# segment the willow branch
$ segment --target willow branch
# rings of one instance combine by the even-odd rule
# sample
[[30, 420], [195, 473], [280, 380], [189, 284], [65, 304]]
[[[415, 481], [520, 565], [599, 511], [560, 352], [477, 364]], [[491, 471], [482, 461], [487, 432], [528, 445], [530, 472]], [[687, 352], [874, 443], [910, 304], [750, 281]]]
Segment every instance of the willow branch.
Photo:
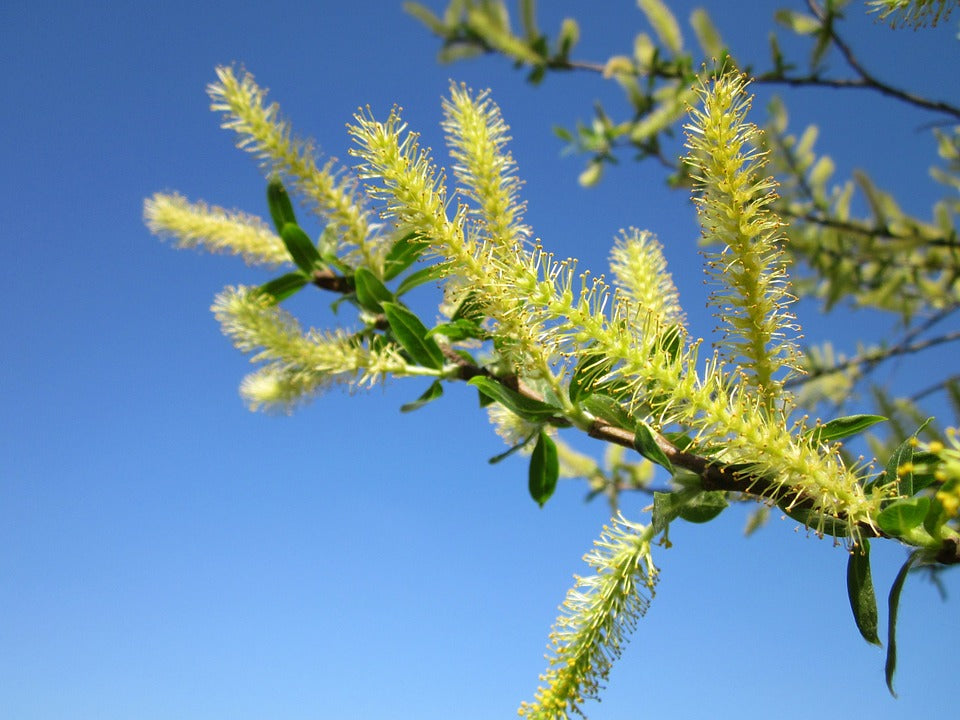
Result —
[[[800, 76], [789, 76], [780, 71], [772, 71], [765, 73], [754, 73], [756, 83], [800, 87], [817, 87], [843, 89], [862, 89], [877, 92], [883, 95], [929, 111], [947, 114], [960, 119], [960, 108], [945, 101], [934, 100], [903, 90], [881, 80], [867, 70], [858, 60], [850, 47], [834, 28], [829, 27], [830, 37], [857, 78], [825, 78], [816, 73]], [[577, 70], [600, 74], [605, 73], [606, 65], [600, 62], [556, 57], [543, 57], [541, 66], [553, 70]], [[501, 52], [467, 27], [459, 27], [460, 35], [453, 33], [444, 38], [446, 46], [463, 45], [473, 46], [488, 55]], [[635, 72], [637, 76], [674, 80], [686, 77], [682, 71], [665, 64]], [[825, 17], [822, 10], [816, 2], [808, 0], [808, 5], [813, 13], [822, 21]]]
[[867, 365], [871, 369], [880, 363], [891, 358], [902, 355], [916, 353], [932, 347], [954, 341], [960, 340], [960, 331], [952, 331], [936, 337], [912, 343], [907, 340], [889, 348], [870, 351], [834, 365], [827, 368], [820, 368], [810, 371], [806, 376], [795, 378], [785, 383], [785, 387], [794, 387], [823, 376], [841, 372], [862, 365]]
[[[654, 441], [674, 466], [688, 471], [699, 477], [704, 489], [737, 493], [773, 503], [789, 499], [792, 508], [803, 509], [815, 507], [813, 500], [796, 499], [794, 490], [774, 482], [768, 477], [747, 471], [742, 466], [720, 463], [715, 460], [681, 450], [661, 434], [653, 432]], [[441, 349], [446, 359], [458, 368], [456, 379], [467, 381], [478, 376], [488, 377], [531, 400], [545, 402], [544, 397], [528, 385], [516, 374], [498, 375], [478, 365], [444, 344]], [[635, 432], [596, 418], [585, 432], [589, 437], [635, 450]], [[314, 284], [322, 288], [343, 294], [352, 290], [350, 280], [327, 269], [314, 273]], [[935, 559], [942, 564], [960, 564], [960, 540], [949, 538], [944, 541]], [[870, 523], [858, 522], [857, 528], [862, 537], [895, 539]], [[558, 427], [571, 427], [571, 421], [562, 415], [557, 415], [547, 422]], [[948, 334], [956, 338], [960, 338], [960, 332]], [[846, 517], [840, 516], [838, 520], [844, 521]]]
[[[892, 86], [878, 79], [863, 66], [856, 57], [848, 44], [840, 36], [831, 24], [829, 28], [830, 37], [833, 41], [849, 66], [860, 78], [860, 85], [850, 85], [850, 87], [858, 86], [873, 89], [884, 95], [889, 96], [925, 109], [950, 114], [960, 119], [960, 109], [945, 102], [929, 100], [917, 95]], [[813, 14], [823, 22], [826, 17], [817, 0], [807, 0], [807, 4]]]

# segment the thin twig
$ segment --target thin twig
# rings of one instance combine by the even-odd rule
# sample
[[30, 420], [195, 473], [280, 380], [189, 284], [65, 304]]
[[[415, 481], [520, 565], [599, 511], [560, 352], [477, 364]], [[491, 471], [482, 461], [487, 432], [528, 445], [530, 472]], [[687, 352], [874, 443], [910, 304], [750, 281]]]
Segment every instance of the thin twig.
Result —
[[[673, 465], [696, 474], [701, 480], [704, 489], [737, 493], [770, 502], [790, 499], [792, 507], [797, 509], [812, 508], [815, 504], [813, 499], [797, 500], [792, 489], [779, 484], [767, 477], [747, 471], [741, 466], [719, 463], [712, 459], [681, 450], [661, 434], [654, 432], [653, 436], [656, 443]], [[478, 376], [488, 377], [532, 400], [544, 402], [544, 397], [525, 383], [515, 373], [499, 377], [488, 369], [474, 363], [448, 346], [440, 345], [446, 359], [459, 368], [455, 378], [466, 381]], [[635, 450], [635, 436], [633, 431], [616, 426], [602, 419], [596, 419], [586, 431], [588, 436]], [[345, 277], [336, 275], [329, 270], [315, 272], [314, 282], [318, 287], [342, 294], [351, 290], [349, 281]], [[936, 560], [944, 564], [960, 564], [960, 543], [952, 538], [945, 541]], [[859, 522], [856, 527], [862, 537], [891, 537], [869, 522]], [[558, 415], [549, 422], [560, 427], [569, 427], [572, 423], [565, 417]]]
[[789, 388], [804, 384], [820, 377], [844, 371], [859, 365], [869, 365], [871, 369], [883, 361], [900, 355], [911, 354], [939, 345], [953, 341], [960, 340], [960, 331], [953, 331], [936, 337], [914, 343], [910, 343], [905, 339], [896, 345], [886, 349], [875, 350], [856, 356], [827, 368], [821, 368], [815, 369], [803, 377], [798, 377], [787, 381], [784, 386]]
[[[932, 111], [948, 113], [960, 118], [960, 109], [941, 101], [933, 101], [892, 86], [878, 79], [861, 64], [854, 54], [850, 46], [840, 36], [832, 25], [828, 28], [830, 36], [849, 66], [861, 79], [863, 87], [873, 89], [883, 94]], [[807, 5], [820, 21], [825, 21], [825, 15], [819, 4], [814, 0], [807, 0]]]

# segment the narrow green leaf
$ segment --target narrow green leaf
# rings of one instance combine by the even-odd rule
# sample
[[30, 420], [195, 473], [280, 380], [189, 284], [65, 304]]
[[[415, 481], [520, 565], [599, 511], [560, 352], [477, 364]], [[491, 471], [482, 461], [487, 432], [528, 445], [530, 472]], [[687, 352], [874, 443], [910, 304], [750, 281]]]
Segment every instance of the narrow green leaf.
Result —
[[575, 403], [579, 402], [593, 393], [598, 380], [608, 373], [611, 366], [610, 361], [602, 355], [588, 352], [581, 357], [569, 381], [568, 391], [571, 402]]
[[847, 568], [847, 585], [848, 595], [856, 624], [861, 634], [867, 642], [876, 645], [881, 645], [878, 635], [878, 613], [876, 599], [871, 575], [869, 554], [870, 549], [868, 540], [863, 539], [858, 547], [854, 548], [849, 557]]
[[361, 307], [371, 312], [378, 313], [383, 312], [382, 303], [394, 301], [394, 296], [372, 272], [366, 268], [361, 267], [355, 271], [354, 280], [357, 300]]
[[849, 537], [850, 531], [848, 523], [829, 516], [822, 516], [806, 507], [790, 507], [790, 498], [784, 498], [776, 505], [790, 518], [808, 528], [814, 528], [823, 534], [835, 537]]
[[292, 203], [288, 194], [279, 178], [273, 178], [268, 182], [267, 197], [269, 210], [274, 224], [278, 233], [282, 233], [283, 226], [288, 223], [297, 223]]
[[295, 223], [287, 222], [282, 227], [280, 235], [293, 261], [304, 273], [311, 274], [315, 270], [323, 267], [323, 261], [317, 249], [306, 233]]
[[[507, 450], [499, 454], [488, 459], [488, 463], [492, 465], [497, 464], [514, 454], [528, 445], [539, 434], [539, 429], [519, 443], [511, 447]], [[481, 397], [484, 397], [481, 393]]]
[[656, 535], [664, 531], [672, 520], [676, 518], [679, 512], [679, 505], [682, 504], [682, 500], [678, 501], [678, 496], [689, 491], [667, 492], [659, 492], [655, 491], [652, 515], [652, 519], [653, 533]]
[[697, 493], [681, 506], [678, 511], [678, 516], [685, 521], [698, 524], [706, 523], [720, 514], [728, 505], [726, 493], [722, 491], [702, 491]]
[[382, 302], [381, 306], [395, 338], [414, 361], [422, 366], [439, 370], [444, 366], [443, 352], [432, 338], [426, 338], [427, 329], [415, 314], [402, 305], [389, 302]]
[[657, 339], [657, 344], [658, 348], [667, 354], [671, 360], [675, 360], [683, 348], [684, 341], [686, 338], [684, 329], [682, 324], [677, 323], [668, 326], [663, 329]]
[[768, 523], [770, 512], [770, 508], [765, 505], [760, 505], [750, 514], [744, 532], [745, 538], [750, 536]]
[[538, 37], [539, 33], [536, 22], [535, 0], [521, 0], [520, 5], [520, 13], [522, 26], [524, 33], [528, 40], [532, 40]]
[[616, 399], [603, 393], [596, 392], [591, 394], [585, 399], [581, 398], [580, 403], [583, 408], [593, 415], [609, 423], [614, 426], [629, 430], [635, 428], [636, 422]]
[[416, 287], [431, 281], [440, 279], [444, 273], [442, 266], [438, 265], [433, 265], [423, 268], [409, 275], [402, 280], [396, 291], [396, 296], [399, 297]]
[[673, 468], [671, 461], [657, 443], [653, 432], [647, 424], [643, 422], [639, 422], [636, 427], [634, 439], [634, 447], [642, 456], [666, 469], [672, 474]]
[[484, 318], [481, 299], [476, 291], [471, 291], [462, 299], [451, 317], [451, 321], [455, 322], [462, 319], [474, 321], [478, 324], [482, 322]]
[[719, 33], [705, 9], [697, 8], [691, 13], [690, 23], [706, 58], [714, 58], [720, 60], [724, 52], [724, 45]]
[[603, 170], [602, 162], [596, 160], [592, 160], [578, 178], [579, 184], [584, 187], [591, 187], [596, 185], [600, 180], [602, 176]]
[[555, 490], [559, 476], [559, 466], [556, 446], [554, 442], [546, 433], [541, 430], [538, 435], [538, 439], [530, 458], [528, 487], [531, 496], [541, 508], [551, 496]]
[[489, 377], [481, 376], [476, 376], [468, 382], [478, 388], [482, 394], [496, 401], [519, 416], [532, 422], [545, 422], [551, 419], [562, 415], [561, 410], [544, 402], [525, 397], [516, 391]]
[[478, 399], [480, 408], [484, 408], [496, 402], [492, 397], [484, 393], [482, 389], [478, 387]]
[[278, 303], [294, 294], [310, 282], [310, 278], [302, 272], [292, 272], [281, 276], [260, 286], [259, 290], [264, 293], [271, 296], [274, 304]]
[[912, 436], [903, 441], [893, 453], [887, 463], [884, 476], [887, 482], [896, 481], [898, 485], [898, 494], [904, 496], [911, 496], [915, 494], [913, 465], [914, 449], [917, 435], [934, 419], [929, 417], [917, 430]]
[[814, 442], [825, 443], [855, 435], [876, 424], [887, 420], [887, 418], [879, 415], [861, 414], [837, 418], [811, 429], [808, 433]]
[[894, 502], [882, 510], [876, 518], [877, 524], [884, 532], [896, 536], [905, 536], [922, 525], [930, 506], [930, 499], [927, 495]]
[[482, 55], [484, 51], [481, 45], [477, 43], [457, 43], [453, 44], [445, 44], [438, 52], [437, 59], [440, 64], [451, 64], [455, 62], [470, 59]]
[[777, 10], [774, 17], [777, 22], [796, 33], [801, 35], [812, 34], [816, 32], [820, 29], [821, 25], [820, 21], [814, 16], [785, 9]]
[[558, 39], [558, 53], [562, 58], [567, 58], [580, 39], [580, 31], [579, 26], [576, 20], [572, 18], [566, 18], [562, 21]]
[[419, 239], [417, 233], [411, 232], [397, 240], [384, 258], [384, 280], [389, 281], [405, 270], [422, 255], [426, 247], [426, 243]]
[[429, 338], [437, 334], [442, 335], [452, 341], [458, 341], [468, 339], [483, 339], [486, 335], [482, 328], [474, 320], [461, 319], [438, 325], [428, 331], [427, 336]]
[[432, 11], [420, 3], [416, 2], [404, 2], [402, 6], [405, 12], [419, 20], [433, 33], [441, 37], [445, 37], [447, 33], [446, 26], [440, 18], [435, 15]]
[[955, 416], [960, 416], [960, 379], [953, 379], [946, 382], [945, 387], [951, 407]]
[[940, 464], [940, 457], [936, 454], [925, 451], [914, 451], [912, 461], [914, 468], [912, 474], [912, 482], [914, 495], [918, 493], [937, 482], [936, 472]]
[[885, 677], [887, 686], [892, 696], [897, 697], [896, 693], [893, 688], [893, 679], [896, 667], [896, 627], [901, 593], [907, 576], [913, 565], [920, 559], [922, 551], [918, 550], [912, 553], [899, 571], [891, 588], [888, 599], [889, 614], [888, 619], [888, 631], [887, 650], [885, 666]]
[[673, 53], [677, 55], [682, 49], [682, 37], [679, 25], [667, 5], [660, 0], [638, 0], [638, 6], [646, 14], [647, 18], [663, 45]]
[[418, 409], [442, 396], [443, 392], [443, 388], [440, 381], [436, 379], [428, 388], [416, 401], [402, 405], [400, 409], [403, 413], [411, 412]]
[[704, 491], [695, 486], [685, 489], [669, 492], [655, 492], [652, 518], [653, 532], [658, 535], [677, 517], [696, 523], [706, 522], [717, 516], [728, 504], [725, 494], [721, 491]]
[[468, 0], [450, 0], [449, 4], [444, 12], [443, 21], [446, 26], [452, 26], [459, 23], [464, 10], [468, 7]]

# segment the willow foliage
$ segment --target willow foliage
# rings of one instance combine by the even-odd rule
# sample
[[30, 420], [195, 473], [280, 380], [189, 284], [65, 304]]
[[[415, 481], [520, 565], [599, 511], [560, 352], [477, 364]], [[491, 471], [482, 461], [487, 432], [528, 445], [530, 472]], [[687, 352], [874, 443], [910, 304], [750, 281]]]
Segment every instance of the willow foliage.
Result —
[[[651, 462], [666, 469], [672, 481], [655, 495], [652, 516], [644, 524], [616, 514], [586, 558], [591, 575], [576, 578], [550, 639], [551, 660], [532, 701], [519, 708], [525, 718], [563, 718], [596, 695], [628, 635], [652, 599], [658, 577], [652, 553], [675, 519], [706, 521], [725, 509], [729, 493], [775, 505], [820, 535], [833, 535], [863, 564], [868, 538], [892, 538], [910, 545], [924, 562], [956, 563], [959, 485], [956, 443], [906, 442], [878, 473], [873, 464], [847, 461], [839, 442], [883, 418], [859, 415], [809, 423], [784, 385], [796, 371], [796, 329], [775, 192], [759, 130], [748, 120], [747, 78], [723, 66], [683, 93], [697, 102], [687, 115], [688, 155], [703, 235], [716, 250], [709, 257], [716, 306], [726, 332], [718, 351], [705, 356], [701, 339], [691, 337], [660, 247], [652, 233], [630, 228], [619, 235], [611, 253], [612, 286], [531, 241], [506, 122], [489, 95], [454, 84], [443, 104], [443, 124], [454, 165], [449, 178], [395, 109], [383, 118], [359, 111], [349, 129], [355, 166], [352, 172], [316, 161], [312, 143], [300, 140], [251, 76], [222, 66], [208, 92], [241, 147], [258, 157], [269, 180], [268, 197], [274, 228], [251, 216], [160, 193], [146, 201], [145, 218], [151, 229], [181, 245], [237, 253], [253, 263], [287, 266], [285, 274], [257, 287], [228, 287], [212, 306], [225, 334], [259, 366], [240, 386], [251, 407], [288, 410], [336, 383], [367, 387], [389, 378], [427, 377], [433, 384], [409, 410], [440, 397], [445, 382], [468, 382], [476, 387], [500, 435], [530, 456], [529, 483], [533, 500], [546, 503], [561, 473], [586, 475], [593, 490], [616, 497], [617, 487], [649, 487]], [[329, 330], [304, 330], [282, 302], [310, 284], [337, 294], [356, 310], [354, 322]], [[605, 468], [566, 447], [556, 432], [567, 427], [617, 447]], [[427, 281], [442, 285], [438, 322], [422, 318], [403, 301], [407, 291]], [[287, 185], [327, 224], [319, 239], [309, 238], [296, 221]], [[868, 627], [875, 599], [861, 588], [853, 610], [859, 626]], [[657, 31], [679, 48], [676, 27], [662, 16]], [[624, 460], [622, 448], [639, 451], [640, 461]], [[497, 16], [481, 18], [495, 36]], [[646, 11], [656, 14], [661, 3], [649, 2]], [[504, 41], [503, 52], [521, 53]]]

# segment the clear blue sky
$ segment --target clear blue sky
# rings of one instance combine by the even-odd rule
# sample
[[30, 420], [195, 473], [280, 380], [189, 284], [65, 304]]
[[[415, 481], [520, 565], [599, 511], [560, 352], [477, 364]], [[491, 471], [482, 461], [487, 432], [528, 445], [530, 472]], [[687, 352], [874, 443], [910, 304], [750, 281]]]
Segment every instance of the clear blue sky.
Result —
[[[397, 382], [354, 398], [337, 390], [289, 418], [248, 413], [236, 391], [250, 364], [221, 335], [207, 308], [222, 286], [266, 278], [234, 260], [173, 250], [149, 234], [140, 220], [143, 197], [167, 189], [229, 207], [265, 212], [260, 172], [210, 112], [204, 88], [217, 64], [240, 62], [267, 88], [299, 129], [332, 155], [346, 158], [345, 123], [361, 104], [384, 116], [393, 103], [439, 152], [439, 103], [450, 79], [492, 89], [512, 128], [532, 226], [548, 247], [601, 272], [617, 229], [633, 225], [659, 233], [696, 329], [709, 333], [691, 209], [685, 196], [665, 191], [659, 169], [625, 163], [592, 192], [575, 185], [581, 161], [562, 155], [549, 126], [588, 117], [594, 97], [622, 109], [617, 91], [592, 76], [551, 77], [536, 90], [500, 59], [442, 67], [435, 62], [437, 42], [400, 10], [400, 2], [57, 2], [6, 0], [0, 8], [1, 169], [0, 176], [4, 352], [0, 380], [0, 717], [11, 720], [405, 718], [502, 719], [533, 694], [557, 607], [608, 512], [604, 503], [584, 504], [584, 487], [567, 482], [542, 511], [527, 497], [521, 459], [490, 467], [485, 460], [503, 448], [464, 387], [411, 416], [397, 409], [423, 391], [422, 384]], [[672, 549], [656, 554], [663, 573], [659, 592], [612, 677], [603, 703], [588, 708], [591, 718], [920, 717], [955, 708], [960, 582], [948, 574], [948, 602], [918, 577], [904, 591], [898, 702], [886, 695], [880, 651], [862, 642], [851, 621], [843, 580], [846, 554], [778, 519], [749, 540], [741, 536], [746, 513], [734, 509], [709, 526], [675, 526]], [[787, 95], [795, 127], [821, 122], [820, 149], [833, 155], [842, 173], [862, 166], [919, 212], [929, 205], [929, 135], [915, 129], [930, 119], [877, 97], [807, 91]], [[933, 34], [888, 30], [858, 19], [851, 40], [865, 60], [893, 82], [955, 101], [960, 91], [955, 23]], [[543, 26], [554, 30], [565, 13], [581, 18], [586, 60], [628, 51], [644, 20], [632, 1], [540, 2]], [[761, 62], [771, 15], [780, 2], [706, 3], [737, 55]], [[905, 553], [893, 546], [875, 548], [877, 590], [884, 595]], [[831, 335], [814, 314], [800, 318], [811, 340]], [[310, 323], [331, 323], [320, 296]], [[637, 518], [646, 498], [629, 498], [624, 511]], [[881, 326], [868, 317], [853, 316], [866, 333]]]

